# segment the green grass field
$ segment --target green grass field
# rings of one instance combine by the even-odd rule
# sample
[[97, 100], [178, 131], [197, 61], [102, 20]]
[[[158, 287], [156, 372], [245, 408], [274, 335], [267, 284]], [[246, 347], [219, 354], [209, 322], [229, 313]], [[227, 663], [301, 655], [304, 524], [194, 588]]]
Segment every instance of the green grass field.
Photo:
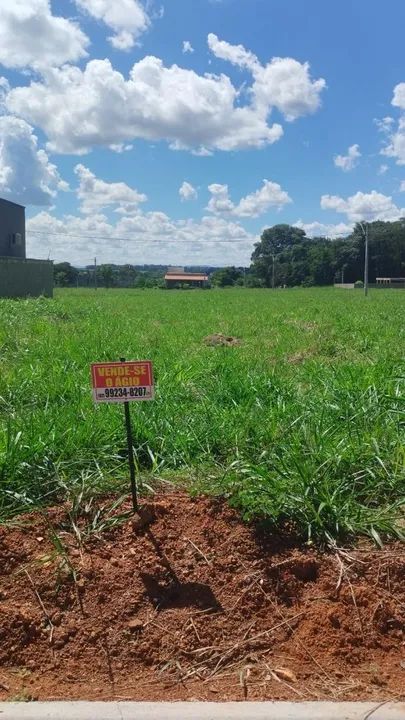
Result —
[[[178, 291], [72, 290], [58, 291], [54, 300], [0, 301], [0, 519], [5, 519], [22, 510], [83, 492], [91, 495], [127, 487], [122, 406], [92, 405], [88, 365], [94, 360], [153, 359], [158, 392], [155, 402], [132, 404], [137, 463], [144, 482], [154, 477], [189, 479], [192, 489], [226, 494], [248, 516], [266, 517], [277, 525], [290, 520], [305, 536], [322, 539], [364, 533], [377, 537], [399, 533], [403, 525], [405, 494], [405, 407], [403, 398], [405, 333], [405, 293], [398, 291], [373, 291], [367, 299], [362, 292], [328, 288], [275, 291], [234, 289], [227, 291]], [[241, 337], [241, 347], [207, 347], [202, 339], [213, 332]]]

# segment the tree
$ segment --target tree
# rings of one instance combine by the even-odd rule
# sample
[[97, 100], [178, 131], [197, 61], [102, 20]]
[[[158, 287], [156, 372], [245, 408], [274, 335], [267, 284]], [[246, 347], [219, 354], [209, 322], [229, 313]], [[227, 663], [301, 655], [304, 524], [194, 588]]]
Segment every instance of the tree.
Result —
[[122, 287], [134, 287], [135, 282], [137, 275], [137, 270], [131, 265], [127, 264], [123, 266], [118, 266], [117, 271], [117, 284]]
[[74, 267], [68, 262], [63, 262], [54, 264], [53, 268], [54, 276], [54, 280], [56, 285], [62, 287], [66, 287], [70, 286], [75, 285], [77, 280], [78, 274], [78, 270]]
[[114, 271], [112, 265], [103, 264], [105, 265], [100, 265], [98, 269], [97, 276], [100, 280], [103, 285], [107, 288], [111, 287], [114, 283]]
[[[377, 277], [396, 277], [403, 276], [405, 272], [405, 220], [403, 219], [393, 222], [376, 221], [368, 224], [369, 244], [369, 282], [374, 283]], [[359, 223], [357, 223], [352, 233], [347, 240], [351, 242], [357, 247], [359, 256], [361, 259], [361, 268], [364, 268], [364, 237]], [[362, 277], [362, 272], [358, 272], [358, 277]]]
[[225, 267], [217, 270], [212, 273], [211, 278], [211, 284], [220, 287], [233, 286], [241, 280], [243, 285], [243, 272], [235, 267]]
[[285, 272], [286, 268], [281, 268], [280, 263], [285, 264], [288, 260], [288, 250], [294, 246], [301, 244], [306, 237], [304, 230], [285, 224], [280, 224], [267, 229], [263, 231], [260, 241], [256, 244], [252, 255], [253, 269], [254, 274], [263, 280], [266, 286], [271, 287], [273, 283], [273, 268], [275, 273], [275, 284], [285, 284]]

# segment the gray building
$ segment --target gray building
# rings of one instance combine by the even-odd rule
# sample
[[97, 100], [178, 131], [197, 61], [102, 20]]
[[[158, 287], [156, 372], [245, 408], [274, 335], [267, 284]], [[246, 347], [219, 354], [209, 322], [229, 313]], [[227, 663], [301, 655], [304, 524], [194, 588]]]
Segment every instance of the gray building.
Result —
[[0, 198], [0, 256], [7, 257], [26, 258], [25, 232], [25, 208], [15, 203]]
[[14, 298], [21, 297], [36, 297], [42, 295], [52, 298], [53, 292], [53, 263], [50, 261], [26, 259], [25, 207], [0, 198], [0, 297]]

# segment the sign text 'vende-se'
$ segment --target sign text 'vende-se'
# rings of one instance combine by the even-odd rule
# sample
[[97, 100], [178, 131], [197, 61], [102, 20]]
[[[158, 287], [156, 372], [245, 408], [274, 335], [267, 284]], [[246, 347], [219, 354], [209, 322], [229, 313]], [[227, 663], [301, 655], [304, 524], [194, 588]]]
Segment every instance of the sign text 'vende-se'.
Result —
[[153, 370], [151, 361], [129, 361], [125, 362], [93, 363], [91, 367], [93, 394], [93, 398], [95, 402], [121, 402], [154, 400], [154, 391]]

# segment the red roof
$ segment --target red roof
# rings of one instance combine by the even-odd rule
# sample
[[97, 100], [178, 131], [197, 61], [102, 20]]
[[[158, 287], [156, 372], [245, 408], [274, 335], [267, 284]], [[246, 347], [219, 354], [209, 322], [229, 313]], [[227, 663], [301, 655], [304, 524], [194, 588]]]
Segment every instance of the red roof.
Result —
[[168, 272], [165, 276], [165, 280], [180, 281], [188, 282], [197, 281], [208, 281], [208, 275], [201, 273], [172, 273]]

